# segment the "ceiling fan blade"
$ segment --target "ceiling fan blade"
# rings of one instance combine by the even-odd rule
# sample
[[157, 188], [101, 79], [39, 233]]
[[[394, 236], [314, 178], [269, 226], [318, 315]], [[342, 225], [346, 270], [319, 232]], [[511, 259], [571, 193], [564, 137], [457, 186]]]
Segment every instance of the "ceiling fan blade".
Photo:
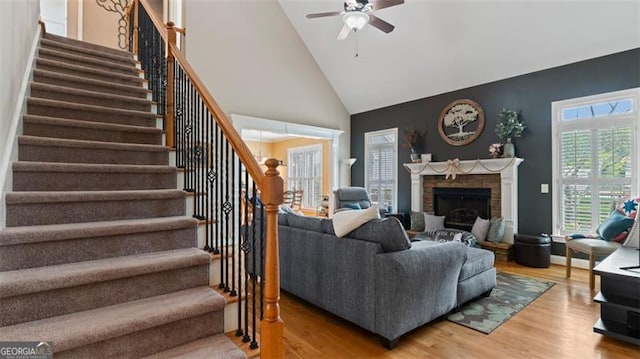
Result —
[[351, 31], [351, 29], [345, 24], [340, 32], [337, 37], [337, 40], [342, 40], [346, 39]]
[[404, 0], [370, 0], [368, 3], [372, 5], [374, 10], [378, 10], [393, 6], [399, 5], [404, 3]]
[[338, 11], [335, 11], [333, 12], [315, 13], [306, 15], [306, 18], [313, 18], [326, 17], [339, 15], [342, 13]]
[[376, 15], [369, 14], [369, 24], [373, 26], [386, 33], [389, 33], [394, 30], [395, 26], [375, 16]]

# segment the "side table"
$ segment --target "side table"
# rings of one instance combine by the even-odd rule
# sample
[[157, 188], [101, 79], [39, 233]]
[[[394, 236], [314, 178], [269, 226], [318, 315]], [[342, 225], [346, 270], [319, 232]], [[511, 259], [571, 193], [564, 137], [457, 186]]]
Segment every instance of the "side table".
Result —
[[492, 251], [495, 255], [496, 260], [504, 262], [513, 261], [513, 244], [509, 243], [484, 241], [480, 242], [480, 246], [484, 249]]

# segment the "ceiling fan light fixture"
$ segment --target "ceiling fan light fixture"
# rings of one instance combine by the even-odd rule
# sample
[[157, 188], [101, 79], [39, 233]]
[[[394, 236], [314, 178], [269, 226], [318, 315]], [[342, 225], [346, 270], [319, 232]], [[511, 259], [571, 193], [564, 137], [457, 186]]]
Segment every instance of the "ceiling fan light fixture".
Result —
[[343, 20], [346, 25], [352, 30], [356, 32], [362, 29], [369, 21], [369, 15], [365, 13], [357, 11], [349, 12], [343, 15]]

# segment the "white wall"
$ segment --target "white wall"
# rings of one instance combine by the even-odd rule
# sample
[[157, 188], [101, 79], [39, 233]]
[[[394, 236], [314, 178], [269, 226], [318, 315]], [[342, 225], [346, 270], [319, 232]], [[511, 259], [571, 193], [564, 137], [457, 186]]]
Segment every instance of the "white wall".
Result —
[[[344, 134], [340, 138], [339, 158], [349, 158], [350, 138], [350, 116], [276, 0], [262, 0], [210, 1], [199, 0], [185, 2], [185, 17], [187, 58], [225, 112], [289, 122], [305, 124], [342, 130]], [[339, 166], [341, 184], [349, 183], [345, 166]]]
[[[0, 191], [5, 192], [5, 180], [8, 176], [9, 163], [12, 159], [15, 135], [18, 131], [19, 113], [23, 108], [23, 104], [19, 97], [24, 76], [28, 68], [30, 69], [29, 57], [36, 34], [40, 9], [38, 0], [0, 0], [0, 22], [3, 28], [0, 32], [0, 69], [2, 69], [2, 78], [0, 82]], [[4, 224], [4, 195], [0, 204], [0, 229]]]
[[2, 79], [0, 83], [0, 151], [5, 151], [9, 129], [22, 80], [27, 64], [27, 58], [38, 26], [39, 10], [39, 0], [1, 0], [0, 5], [0, 19], [3, 29], [0, 33], [0, 69], [2, 69]]

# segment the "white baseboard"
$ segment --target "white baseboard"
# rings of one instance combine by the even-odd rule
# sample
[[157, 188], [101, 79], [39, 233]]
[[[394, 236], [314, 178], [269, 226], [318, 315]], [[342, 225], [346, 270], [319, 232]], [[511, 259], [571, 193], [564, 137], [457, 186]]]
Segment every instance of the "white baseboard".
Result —
[[35, 63], [39, 40], [41, 36], [39, 24], [36, 23], [37, 29], [31, 47], [25, 68], [20, 89], [14, 106], [14, 110], [9, 129], [5, 148], [0, 159], [0, 188], [1, 192], [0, 207], [0, 228], [4, 228], [6, 224], [6, 207], [5, 194], [12, 190], [12, 178], [11, 163], [17, 159], [18, 151], [17, 136], [22, 133], [22, 117], [26, 109], [26, 97], [28, 96], [29, 84], [32, 78], [33, 70]]
[[[582, 259], [572, 258], [572, 268], [576, 268], [589, 269], [589, 262], [588, 260]], [[565, 266], [566, 264], [566, 258], [563, 256], [555, 255], [551, 255], [551, 263]]]

